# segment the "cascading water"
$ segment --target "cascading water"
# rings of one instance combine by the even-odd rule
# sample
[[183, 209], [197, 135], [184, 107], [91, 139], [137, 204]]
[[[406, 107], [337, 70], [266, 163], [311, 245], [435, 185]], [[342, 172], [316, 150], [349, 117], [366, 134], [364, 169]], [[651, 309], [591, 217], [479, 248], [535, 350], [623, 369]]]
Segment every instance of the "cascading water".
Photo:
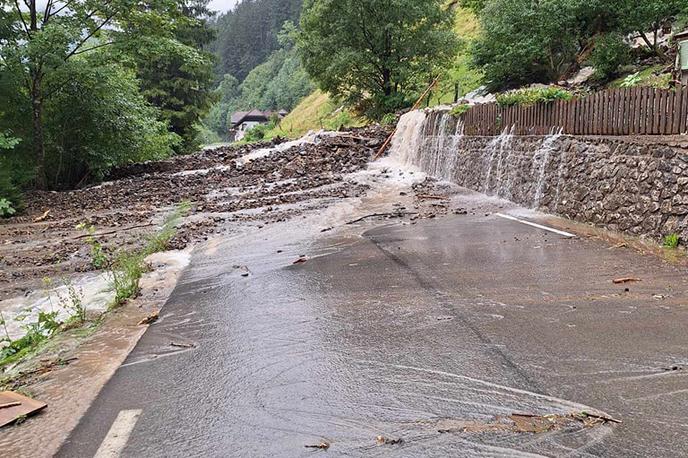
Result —
[[406, 114], [401, 118], [391, 144], [391, 151], [390, 155], [403, 165], [418, 167], [425, 172], [433, 176], [447, 180], [451, 180], [457, 163], [459, 144], [463, 134], [463, 123], [447, 112], [443, 111], [426, 112], [422, 111], [414, 111]]
[[[509, 162], [504, 160], [505, 152], [508, 156], [510, 146], [514, 136], [514, 126], [510, 128], [506, 128], [499, 137], [492, 140], [488, 146], [487, 156], [488, 160], [486, 166], [485, 180], [483, 187], [483, 192], [487, 194], [494, 193], [501, 196], [504, 192], [504, 182], [503, 178], [507, 171], [503, 167], [505, 162]], [[496, 183], [497, 187], [493, 190], [491, 183], [492, 176], [495, 171], [497, 176]], [[496, 171], [494, 169], [495, 158], [497, 160]]]
[[423, 131], [425, 127], [427, 116], [426, 112], [416, 110], [408, 113], [402, 116], [398, 124], [397, 129], [391, 143], [390, 152], [390, 156], [394, 158], [402, 165], [419, 167], [421, 164], [421, 156], [424, 136]]
[[549, 136], [545, 138], [540, 148], [535, 153], [533, 159], [533, 166], [538, 166], [539, 170], [534, 199], [531, 207], [535, 209], [539, 208], [545, 189], [547, 167], [556, 142], [562, 135], [562, 129], [553, 129]]
[[[403, 165], [416, 167], [434, 177], [471, 186], [484, 193], [515, 201], [536, 208], [540, 207], [548, 188], [547, 183], [555, 180], [551, 175], [552, 157], [562, 133], [561, 129], [554, 130], [540, 143], [533, 155], [525, 156], [518, 151], [522, 142], [514, 146], [515, 126], [509, 126], [497, 137], [490, 140], [480, 159], [471, 148], [481, 141], [469, 140], [464, 141], [464, 126], [461, 120], [451, 115], [448, 110], [427, 110], [409, 112], [401, 118], [392, 143], [390, 156]], [[560, 157], [554, 205], [558, 205], [565, 165]], [[472, 168], [466, 164], [476, 160], [481, 161], [482, 166]], [[465, 177], [456, 175], [459, 164], [467, 175]], [[529, 145], [534, 140], [524, 140], [524, 145]]]

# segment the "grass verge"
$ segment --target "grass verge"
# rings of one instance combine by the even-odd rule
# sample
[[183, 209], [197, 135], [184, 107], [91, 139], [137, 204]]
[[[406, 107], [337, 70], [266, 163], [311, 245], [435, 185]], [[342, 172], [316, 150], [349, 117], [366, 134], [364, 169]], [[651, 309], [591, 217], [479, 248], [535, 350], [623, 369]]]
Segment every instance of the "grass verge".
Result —
[[[57, 294], [56, 302], [49, 296], [52, 312], [40, 311], [36, 319], [22, 325], [25, 332], [23, 338], [11, 339], [4, 316], [0, 310], [0, 371], [12, 365], [40, 352], [53, 337], [66, 331], [73, 331], [75, 336], [88, 335], [95, 331], [102, 321], [102, 315], [94, 319], [88, 319], [80, 291], [67, 280], [62, 280], [66, 290], [65, 294]], [[118, 252], [109, 264], [108, 272], [111, 277], [111, 284], [115, 297], [110, 309], [114, 309], [122, 305], [128, 300], [137, 296], [140, 290], [139, 283], [142, 275], [149, 270], [145, 260], [149, 255], [166, 250], [182, 219], [188, 212], [191, 206], [187, 201], [177, 207], [165, 220], [160, 230], [149, 236], [142, 249]], [[28, 310], [23, 314], [19, 314], [14, 320], [25, 322], [32, 310]], [[67, 311], [67, 319], [57, 319], [61, 311]], [[46, 287], [51, 286], [53, 280], [45, 279]], [[92, 247], [97, 243], [90, 239], [87, 243]], [[97, 249], [98, 257], [103, 256], [103, 252]]]

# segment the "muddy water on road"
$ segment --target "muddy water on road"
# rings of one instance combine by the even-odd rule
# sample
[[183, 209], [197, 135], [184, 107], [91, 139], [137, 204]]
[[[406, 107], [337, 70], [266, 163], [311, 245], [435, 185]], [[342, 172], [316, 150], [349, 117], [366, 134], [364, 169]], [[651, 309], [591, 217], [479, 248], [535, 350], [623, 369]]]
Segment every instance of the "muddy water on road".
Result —
[[[680, 412], [686, 412], [688, 379], [682, 371], [663, 371], [685, 361], [686, 286], [683, 272], [628, 250], [617, 251], [595, 241], [566, 238], [492, 216], [494, 202], [472, 194], [457, 197], [476, 213], [417, 222], [371, 222], [341, 227], [343, 220], [384, 211], [399, 198], [399, 188], [321, 214], [210, 243], [196, 251], [191, 265], [161, 316], [104, 391], [63, 450], [60, 456], [87, 456], [96, 450], [120, 410], [143, 409], [123, 456], [309, 456], [320, 451], [305, 446], [326, 443], [334, 456], [673, 456], [688, 451]], [[587, 427], [576, 421], [539, 435], [476, 427], [464, 431], [461, 425], [489, 425], [516, 412], [541, 415], [600, 410], [624, 420], [624, 424]], [[645, 280], [626, 291], [610, 283], [619, 272]], [[376, 437], [404, 440], [399, 444], [377, 445]], [[304, 254], [307, 262], [292, 264]], [[340, 229], [320, 233], [333, 225]]]

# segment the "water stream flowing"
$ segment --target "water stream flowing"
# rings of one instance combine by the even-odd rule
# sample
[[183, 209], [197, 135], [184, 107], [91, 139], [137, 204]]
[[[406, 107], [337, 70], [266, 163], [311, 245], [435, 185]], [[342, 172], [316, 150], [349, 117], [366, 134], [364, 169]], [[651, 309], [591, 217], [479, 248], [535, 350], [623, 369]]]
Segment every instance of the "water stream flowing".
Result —
[[[494, 195], [534, 208], [539, 208], [544, 203], [557, 205], [563, 184], [562, 179], [565, 172], [562, 157], [554, 156], [558, 151], [558, 141], [562, 136], [561, 128], [554, 130], [538, 144], [532, 141], [515, 141], [515, 126], [506, 126], [499, 136], [489, 139], [486, 144], [484, 138], [465, 136], [463, 122], [446, 110], [412, 111], [401, 118], [391, 146], [391, 156], [403, 165], [416, 167], [429, 175], [466, 186], [489, 195]], [[556, 185], [556, 196], [548, 202], [544, 195]], [[558, 167], [557, 177], [552, 176], [552, 167]]]

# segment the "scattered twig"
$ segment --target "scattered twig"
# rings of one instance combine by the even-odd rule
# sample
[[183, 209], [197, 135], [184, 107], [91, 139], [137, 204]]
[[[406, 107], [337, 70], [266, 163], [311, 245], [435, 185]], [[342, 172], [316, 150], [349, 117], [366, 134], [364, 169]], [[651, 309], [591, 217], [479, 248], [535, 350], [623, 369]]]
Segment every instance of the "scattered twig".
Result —
[[326, 442], [321, 442], [320, 444], [314, 445], [306, 445], [303, 447], [308, 448], [319, 449], [323, 450], [327, 450], [330, 446], [330, 444]]
[[639, 278], [630, 277], [626, 277], [624, 278], [620, 278], [613, 280], [614, 285], [615, 284], [622, 284], [634, 282], [639, 282], [643, 281]]
[[345, 224], [349, 225], [354, 224], [365, 220], [370, 218], [381, 217], [400, 217], [418, 215], [418, 212], [402, 212], [404, 213], [396, 212], [391, 213], [379, 213], [367, 215], [362, 217], [355, 220], [350, 221]]
[[142, 320], [138, 323], [139, 326], [143, 325], [147, 325], [151, 324], [155, 322], [159, 319], [159, 311], [155, 311]]
[[132, 226], [124, 228], [119, 228], [109, 231], [102, 232], [90, 234], [85, 234], [78, 236], [72, 238], [72, 240], [79, 240], [84, 238], [93, 237], [98, 237], [108, 235], [116, 234], [121, 232], [126, 231], [154, 226], [156, 225], [152, 223], [147, 223], [149, 224], [144, 224]]
[[431, 195], [426, 195], [423, 194], [415, 196], [419, 199], [424, 200], [451, 200], [451, 198], [447, 196]]
[[34, 219], [33, 222], [36, 223], [45, 221], [50, 214], [52, 210], [48, 209], [40, 216]]
[[601, 420], [605, 422], [609, 422], [618, 424], [622, 424], [622, 421], [609, 416], [604, 414], [594, 414], [586, 412], [582, 412], [579, 414], [574, 414], [574, 416], [578, 417], [582, 416]]

